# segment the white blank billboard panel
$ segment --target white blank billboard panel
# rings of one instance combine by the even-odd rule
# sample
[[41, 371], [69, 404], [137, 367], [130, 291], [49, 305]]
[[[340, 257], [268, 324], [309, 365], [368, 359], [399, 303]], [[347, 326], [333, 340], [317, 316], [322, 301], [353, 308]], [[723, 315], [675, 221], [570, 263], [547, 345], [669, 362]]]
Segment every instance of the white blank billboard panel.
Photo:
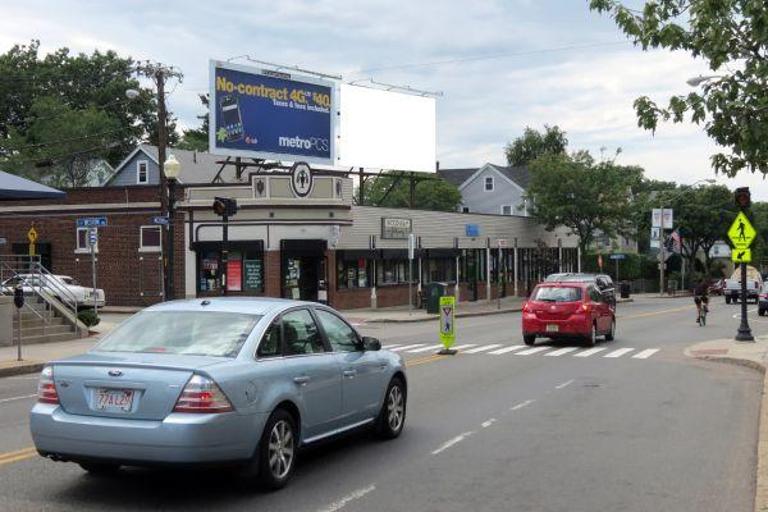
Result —
[[386, 91], [345, 84], [341, 84], [339, 98], [341, 115], [339, 128], [338, 165], [344, 166], [434, 172], [436, 159], [436, 107], [434, 98]]

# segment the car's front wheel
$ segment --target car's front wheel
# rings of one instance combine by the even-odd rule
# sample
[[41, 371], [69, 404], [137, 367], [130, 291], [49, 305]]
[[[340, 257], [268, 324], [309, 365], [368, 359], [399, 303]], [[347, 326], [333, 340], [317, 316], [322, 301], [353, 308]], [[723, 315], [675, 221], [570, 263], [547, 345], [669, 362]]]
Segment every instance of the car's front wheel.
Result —
[[294, 418], [285, 409], [277, 409], [272, 413], [265, 426], [260, 443], [259, 454], [259, 479], [262, 485], [269, 489], [278, 489], [284, 487], [292, 476], [295, 464], [298, 446], [297, 431]]
[[406, 406], [407, 398], [405, 386], [402, 380], [395, 376], [390, 382], [386, 393], [384, 402], [376, 422], [376, 430], [378, 435], [385, 439], [392, 439], [398, 437], [403, 430], [406, 414]]

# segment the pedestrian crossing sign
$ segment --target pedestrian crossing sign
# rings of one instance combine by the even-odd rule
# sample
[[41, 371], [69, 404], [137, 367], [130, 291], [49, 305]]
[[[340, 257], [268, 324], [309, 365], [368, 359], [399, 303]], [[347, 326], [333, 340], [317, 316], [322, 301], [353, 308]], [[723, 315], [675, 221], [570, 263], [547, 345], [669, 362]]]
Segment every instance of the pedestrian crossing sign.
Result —
[[753, 242], [756, 236], [756, 231], [747, 217], [743, 212], [739, 212], [739, 213], [734, 221], [728, 231], [728, 236], [735, 249], [747, 249]]
[[440, 340], [445, 349], [450, 349], [455, 343], [455, 305], [456, 297], [451, 295], [452, 296], [441, 296], [439, 301], [440, 311], [440, 326], [439, 328]]
[[752, 261], [751, 254], [751, 249], [733, 249], [731, 254], [733, 263], [749, 263]]

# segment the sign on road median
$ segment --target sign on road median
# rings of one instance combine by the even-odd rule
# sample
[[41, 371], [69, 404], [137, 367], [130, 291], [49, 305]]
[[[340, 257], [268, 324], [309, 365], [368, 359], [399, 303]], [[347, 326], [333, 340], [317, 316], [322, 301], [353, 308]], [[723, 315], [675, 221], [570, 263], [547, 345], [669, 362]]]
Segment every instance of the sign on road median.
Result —
[[736, 249], [748, 249], [756, 237], [756, 231], [747, 217], [742, 211], [737, 216], [728, 231], [728, 236]]
[[751, 254], [751, 249], [733, 249], [731, 253], [732, 261], [735, 263], [749, 263], [752, 261]]
[[455, 296], [441, 296], [439, 301], [440, 311], [440, 340], [446, 350], [450, 349], [455, 343]]

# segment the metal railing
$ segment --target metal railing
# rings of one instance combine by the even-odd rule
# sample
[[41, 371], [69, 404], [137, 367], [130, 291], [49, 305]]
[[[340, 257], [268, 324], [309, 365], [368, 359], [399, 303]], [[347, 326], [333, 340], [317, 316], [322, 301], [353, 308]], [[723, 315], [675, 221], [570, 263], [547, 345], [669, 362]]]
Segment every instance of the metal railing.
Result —
[[[77, 334], [81, 334], [82, 327], [78, 319], [78, 304], [76, 296], [55, 276], [46, 268], [42, 264], [39, 256], [13, 255], [0, 255], [0, 292], [5, 295], [12, 294], [15, 286], [21, 285], [25, 292], [41, 299], [43, 306], [43, 314], [26, 301], [24, 308], [32, 312], [43, 321], [43, 333], [57, 311], [71, 324], [75, 327]], [[94, 295], [93, 302], [98, 299]]]

